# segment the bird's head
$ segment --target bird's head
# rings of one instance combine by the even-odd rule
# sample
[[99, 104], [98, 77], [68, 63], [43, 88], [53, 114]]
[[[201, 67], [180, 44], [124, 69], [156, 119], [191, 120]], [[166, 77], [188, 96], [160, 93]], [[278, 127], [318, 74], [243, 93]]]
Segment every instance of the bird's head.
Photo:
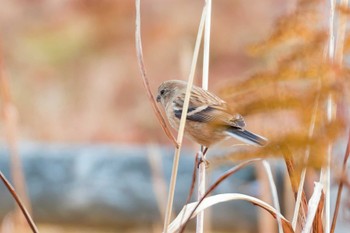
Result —
[[178, 91], [181, 90], [186, 87], [187, 83], [183, 81], [177, 80], [169, 80], [171, 81], [166, 81], [164, 82], [159, 86], [156, 100], [160, 103], [165, 107], [168, 105], [169, 101], [171, 101]]

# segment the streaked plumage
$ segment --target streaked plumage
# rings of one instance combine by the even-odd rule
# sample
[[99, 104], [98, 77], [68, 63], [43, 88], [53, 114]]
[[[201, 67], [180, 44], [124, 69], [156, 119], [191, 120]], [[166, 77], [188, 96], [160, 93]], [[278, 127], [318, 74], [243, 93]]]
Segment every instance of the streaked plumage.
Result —
[[[228, 137], [229, 136], [234, 137], [249, 144], [262, 146], [267, 143], [267, 139], [245, 130], [245, 122], [242, 116], [238, 114], [234, 115], [230, 113], [226, 102], [215, 95], [197, 86], [192, 86], [191, 95], [187, 115], [187, 120], [185, 130], [185, 134], [198, 143], [207, 147]], [[158, 88], [157, 101], [163, 105], [170, 124], [174, 129], [178, 129], [184, 103], [185, 95], [187, 86], [186, 82], [178, 80], [170, 80], [162, 83]]]

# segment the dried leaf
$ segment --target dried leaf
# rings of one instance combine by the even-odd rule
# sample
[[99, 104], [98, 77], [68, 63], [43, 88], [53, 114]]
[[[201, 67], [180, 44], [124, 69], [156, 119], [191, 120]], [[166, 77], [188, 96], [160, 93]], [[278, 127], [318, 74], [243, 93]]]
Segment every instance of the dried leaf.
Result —
[[[285, 233], [293, 233], [293, 231], [289, 221], [282, 215], [276, 211], [273, 207], [259, 199], [247, 195], [235, 193], [228, 193], [226, 194], [220, 194], [213, 196], [205, 198], [195, 211], [191, 218], [195, 217], [198, 213], [210, 207], [219, 203], [236, 200], [243, 200], [247, 201], [264, 209], [270, 213], [275, 219], [277, 215], [281, 218], [282, 222], [283, 229]], [[193, 202], [183, 207], [183, 208], [172, 223], [168, 226], [168, 232], [173, 233], [178, 231], [182, 226], [182, 221], [190, 217], [192, 212], [197, 205], [197, 202]]]

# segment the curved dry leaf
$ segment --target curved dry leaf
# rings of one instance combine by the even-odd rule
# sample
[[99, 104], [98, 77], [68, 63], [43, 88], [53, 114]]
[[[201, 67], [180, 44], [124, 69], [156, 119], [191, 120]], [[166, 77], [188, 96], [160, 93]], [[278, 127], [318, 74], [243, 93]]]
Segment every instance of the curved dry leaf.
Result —
[[135, 32], [135, 43], [138, 63], [141, 74], [141, 76], [145, 90], [146, 90], [147, 96], [150, 102], [154, 112], [163, 130], [167, 136], [172, 142], [177, 149], [179, 146], [174, 136], [171, 132], [156, 102], [152, 92], [150, 88], [148, 79], [146, 73], [145, 65], [144, 64], [142, 48], [141, 31], [140, 9], [139, 5], [140, 6], [139, 2], [137, 3], [136, 4], [136, 11]]
[[[242, 200], [247, 201], [264, 209], [270, 213], [275, 219], [278, 214], [282, 222], [282, 226], [285, 233], [292, 233], [294, 232], [289, 221], [282, 215], [278, 212], [270, 205], [254, 197], [248, 195], [236, 193], [227, 193], [225, 194], [220, 194], [212, 196], [205, 198], [195, 211], [191, 218], [195, 217], [198, 213], [216, 204], [222, 203], [227, 201]], [[193, 210], [197, 205], [197, 201], [189, 204], [185, 205], [181, 211], [169, 226], [168, 231], [170, 233], [174, 233], [180, 230], [184, 221], [189, 218]]]

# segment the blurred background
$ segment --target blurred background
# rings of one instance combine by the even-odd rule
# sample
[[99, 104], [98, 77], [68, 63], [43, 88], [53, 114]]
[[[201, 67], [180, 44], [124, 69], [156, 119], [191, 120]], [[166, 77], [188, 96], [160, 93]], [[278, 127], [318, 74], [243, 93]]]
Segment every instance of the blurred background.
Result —
[[[21, 139], [40, 141], [81, 142], [114, 142], [126, 143], [167, 142], [150, 108], [150, 104], [145, 100], [146, 94], [143, 88], [137, 63], [134, 40], [135, 22], [135, 12], [134, 1], [86, 0], [50, 1], [22, 1], [4, 1], [0, 10], [1, 48], [6, 74], [9, 78], [12, 95], [20, 116], [20, 133]], [[246, 47], [263, 39], [269, 34], [276, 18], [293, 7], [293, 1], [269, 0], [252, 4], [246, 1], [227, 1], [216, 2], [213, 7], [212, 22], [210, 73], [210, 89], [216, 92], [228, 82], [231, 83], [250, 75], [261, 62], [245, 53]], [[151, 86], [155, 92], [161, 81], [171, 79], [186, 79], [187, 77], [203, 4], [203, 1], [162, 1], [153, 0], [142, 3], [142, 34], [145, 63]]]
[[[160, 232], [162, 224], [161, 217], [166, 196], [173, 150], [154, 115], [142, 84], [135, 51], [135, 1], [109, 0], [4, 0], [0, 8], [0, 49], [3, 62], [3, 72], [9, 82], [9, 90], [18, 114], [18, 145], [34, 219], [42, 232]], [[262, 1], [222, 0], [213, 2], [210, 58], [209, 89], [216, 93], [228, 86], [244, 80], [266, 65], [266, 58], [256, 57], [247, 52], [248, 48], [269, 36], [278, 18], [292, 12], [295, 7], [295, 0], [266, 0]], [[141, 24], [144, 60], [151, 87], [154, 92], [162, 81], [173, 79], [187, 79], [196, 35], [204, 1], [179, 1], [148, 0], [141, 2]], [[254, 207], [242, 203], [235, 205], [227, 205], [216, 211], [212, 226], [213, 232], [257, 232], [259, 224]], [[179, 185], [176, 196], [176, 212], [184, 204], [192, 177], [194, 146], [185, 139], [186, 148], [180, 166]], [[247, 194], [258, 195], [259, 185], [255, 179], [256, 170], [248, 169], [222, 187], [218, 192], [235, 190]], [[9, 213], [13, 208], [13, 202], [4, 186], [0, 186], [0, 212], [2, 220], [2, 232], [15, 232]], [[9, 160], [5, 123], [1, 120], [0, 133], [3, 144], [1, 150], [0, 169], [10, 177]], [[255, 122], [247, 122], [250, 128], [263, 134], [265, 130]], [[196, 83], [200, 85], [201, 69], [198, 69]], [[213, 179], [218, 177], [222, 169], [212, 172]], [[273, 219], [272, 230], [276, 227]], [[282, 180], [277, 180], [282, 188]]]

